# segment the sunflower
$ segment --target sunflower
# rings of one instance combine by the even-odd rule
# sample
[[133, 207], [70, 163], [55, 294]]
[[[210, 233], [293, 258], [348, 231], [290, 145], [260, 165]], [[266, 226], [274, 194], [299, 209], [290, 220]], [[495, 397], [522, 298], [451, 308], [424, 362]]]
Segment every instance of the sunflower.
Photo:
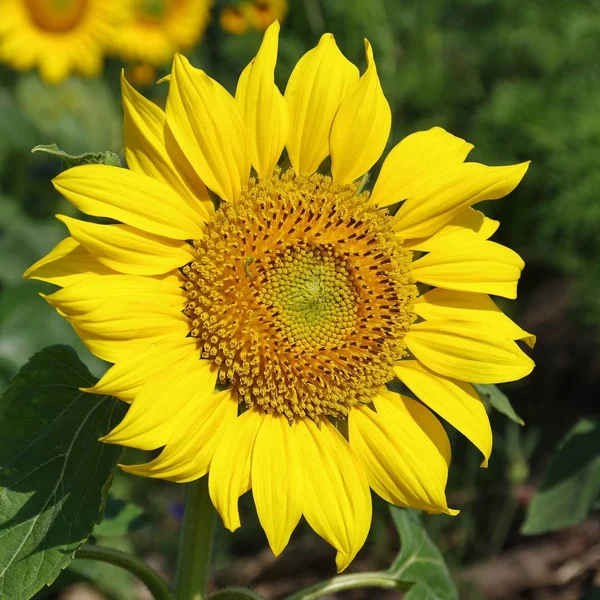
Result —
[[0, 0], [0, 59], [18, 70], [28, 70], [37, 66], [44, 81], [50, 84], [57, 84], [75, 71], [89, 77], [97, 76], [101, 70], [104, 49], [114, 34], [122, 12], [119, 4], [110, 0]]
[[284, 20], [288, 10], [287, 0], [251, 0], [253, 1], [242, 2], [234, 6], [227, 7], [221, 12], [220, 19], [221, 28], [230, 33], [237, 35], [241, 35], [251, 28], [263, 31], [267, 29], [269, 25], [276, 20], [280, 22]]
[[[259, 519], [275, 555], [284, 549], [302, 514], [314, 530], [337, 549], [337, 570], [345, 569], [365, 541], [371, 523], [371, 489], [389, 503], [455, 515], [444, 497], [451, 451], [448, 436], [434, 412], [463, 433], [482, 453], [485, 466], [492, 448], [492, 434], [484, 406], [470, 383], [505, 382], [525, 377], [534, 365], [514, 340], [533, 343], [533, 337], [505, 316], [487, 294], [514, 298], [523, 262], [515, 252], [488, 239], [499, 225], [471, 207], [477, 202], [501, 198], [516, 188], [528, 165], [493, 167], [464, 160], [473, 146], [437, 127], [408, 136], [389, 152], [372, 193], [360, 190], [362, 178], [381, 156], [390, 134], [391, 113], [379, 81], [371, 47], [366, 41], [367, 68], [361, 77], [328, 34], [296, 64], [283, 96], [274, 83], [279, 27], [275, 22], [267, 31], [257, 55], [240, 76], [235, 97], [180, 55], [174, 58], [165, 113], [123, 81], [127, 170], [98, 164], [68, 169], [54, 180], [55, 187], [82, 212], [115, 221], [107, 225], [58, 215], [71, 234], [24, 275], [58, 284], [62, 289], [46, 297], [96, 355], [114, 364], [89, 392], [116, 396], [132, 404], [122, 422], [102, 441], [148, 450], [163, 450], [149, 463], [121, 466], [130, 473], [184, 483], [208, 475], [211, 498], [228, 530], [239, 528], [238, 498], [251, 488]], [[394, 380], [402, 382], [414, 397], [389, 390]], [[291, 168], [276, 166], [285, 146]]]
[[170, 62], [176, 52], [186, 50], [195, 45], [203, 34], [209, 20], [212, 0], [127, 0], [131, 16], [126, 23], [116, 41], [115, 49], [122, 59], [128, 61], [145, 63], [156, 66], [160, 66]]

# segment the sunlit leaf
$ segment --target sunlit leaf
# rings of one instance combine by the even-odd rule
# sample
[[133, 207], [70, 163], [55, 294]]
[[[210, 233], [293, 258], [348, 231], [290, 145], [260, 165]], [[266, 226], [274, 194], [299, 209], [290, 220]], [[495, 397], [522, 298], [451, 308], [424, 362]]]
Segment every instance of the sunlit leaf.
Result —
[[65, 346], [51, 346], [33, 356], [14, 378], [0, 401], [0, 597], [4, 600], [26, 600], [45, 585], [51, 583], [70, 562], [76, 549], [86, 540], [102, 516], [105, 497], [120, 449], [97, 442], [98, 437], [104, 434], [121, 419], [125, 411], [123, 404], [113, 398], [83, 394], [78, 388], [93, 385], [94, 379], [73, 350]]
[[415, 583], [405, 595], [403, 600], [457, 600], [458, 595], [450, 574], [440, 551], [429, 537], [421, 522], [418, 511], [391, 506], [391, 512], [393, 520], [400, 537], [401, 547], [400, 553], [387, 573], [394, 576], [398, 581]]
[[569, 431], [551, 460], [540, 487], [528, 507], [525, 520], [521, 532], [528, 535], [534, 535], [565, 528], [583, 521], [592, 510], [595, 502], [600, 494], [600, 419], [582, 419]]

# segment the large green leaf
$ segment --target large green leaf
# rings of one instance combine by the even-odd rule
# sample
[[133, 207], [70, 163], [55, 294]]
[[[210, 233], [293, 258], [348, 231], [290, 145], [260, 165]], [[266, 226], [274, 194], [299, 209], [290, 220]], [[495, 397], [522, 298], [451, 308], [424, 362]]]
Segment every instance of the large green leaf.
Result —
[[503, 414], [516, 423], [523, 426], [525, 424], [523, 420], [514, 410], [508, 398], [496, 385], [486, 384], [475, 384], [476, 390], [484, 403], [491, 405], [494, 409]]
[[74, 552], [88, 537], [103, 514], [105, 498], [120, 449], [96, 441], [124, 415], [124, 405], [115, 399], [82, 393], [79, 388], [93, 384], [94, 379], [73, 350], [65, 346], [51, 346], [34, 355], [13, 379], [0, 401], [0, 597], [4, 600], [26, 600], [42, 587], [53, 581], [72, 559]]
[[521, 532], [528, 535], [533, 535], [561, 529], [579, 523], [587, 517], [600, 493], [600, 419], [582, 419], [569, 431], [551, 460], [539, 490], [528, 507], [525, 520]]
[[400, 537], [401, 545], [400, 553], [388, 571], [392, 575], [399, 581], [406, 582], [414, 582], [414, 584], [404, 597], [405, 600], [458, 600], [457, 591], [441, 553], [429, 537], [420, 520], [419, 513], [413, 510], [395, 507], [391, 507], [392, 518]]

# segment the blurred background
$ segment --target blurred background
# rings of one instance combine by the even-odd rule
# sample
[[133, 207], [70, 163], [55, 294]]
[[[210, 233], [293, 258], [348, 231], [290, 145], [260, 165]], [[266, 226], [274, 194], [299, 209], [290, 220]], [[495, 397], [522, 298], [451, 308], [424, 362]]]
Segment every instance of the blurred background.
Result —
[[[600, 0], [263, 0], [0, 0], [0, 389], [35, 351], [54, 343], [72, 344], [97, 377], [107, 367], [88, 353], [65, 322], [36, 294], [52, 287], [20, 278], [25, 269], [52, 248], [66, 233], [53, 214], [74, 214], [74, 209], [55, 193], [49, 180], [62, 169], [58, 158], [29, 152], [35, 145], [54, 143], [71, 154], [108, 150], [122, 155], [122, 113], [119, 88], [120, 69], [149, 98], [163, 105], [167, 87], [153, 83], [168, 72], [171, 57], [178, 50], [234, 93], [237, 77], [256, 52], [264, 29], [277, 17], [282, 25], [276, 80], [282, 91], [295, 62], [327, 31], [333, 32], [343, 53], [363, 70], [365, 66], [363, 36], [372, 42], [382, 84], [394, 115], [388, 150], [407, 134], [438, 125], [476, 145], [469, 159], [495, 165], [533, 160], [525, 180], [507, 200], [477, 206], [502, 223], [494, 239], [515, 249], [527, 261], [516, 302], [499, 302], [505, 311], [539, 339], [532, 355], [538, 366], [526, 380], [501, 387], [527, 425], [523, 427], [496, 412], [491, 415], [496, 444], [488, 470], [479, 469], [480, 456], [450, 428], [454, 456], [448, 492], [450, 505], [462, 509], [459, 517], [426, 516], [426, 528], [443, 552], [458, 584], [461, 599], [596, 599], [600, 583], [600, 521], [594, 512], [576, 525], [531, 529], [538, 536], [520, 533], [526, 515], [558, 443], [581, 418], [594, 418], [600, 393], [600, 68]], [[242, 528], [233, 534], [218, 529], [214, 577], [217, 585], [239, 583], [275, 599], [334, 573], [333, 550], [306, 527], [300, 526], [284, 554], [276, 561], [268, 549], [249, 497], [242, 498]], [[136, 552], [171, 577], [182, 511], [181, 486], [117, 474], [106, 511], [115, 518], [95, 536], [105, 544]], [[65, 600], [142, 599], [149, 597], [132, 578], [111, 567], [76, 560], [56, 583], [37, 597]], [[377, 502], [371, 537], [348, 571], [387, 568], [399, 546], [385, 504]], [[389, 592], [360, 590], [342, 594], [349, 599], [397, 597]], [[124, 500], [134, 501], [135, 518], [125, 527], [119, 525]], [[589, 468], [580, 477], [596, 488], [600, 470], [596, 455]]]

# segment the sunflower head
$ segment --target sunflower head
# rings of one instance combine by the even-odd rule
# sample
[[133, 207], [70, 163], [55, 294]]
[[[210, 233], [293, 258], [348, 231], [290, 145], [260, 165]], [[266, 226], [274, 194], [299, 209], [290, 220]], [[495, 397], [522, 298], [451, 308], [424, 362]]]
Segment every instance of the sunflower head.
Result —
[[[366, 43], [367, 67], [363, 74], [339, 51], [330, 33], [299, 60], [282, 95], [274, 81], [279, 26], [275, 22], [267, 31], [257, 55], [240, 76], [235, 96], [178, 54], [174, 60], [165, 112], [141, 96], [123, 79], [126, 169], [95, 164], [71, 169], [54, 179], [55, 187], [81, 211], [114, 220], [107, 225], [60, 216], [71, 234], [25, 274], [63, 287], [46, 298], [72, 325], [92, 352], [115, 364], [89, 392], [116, 395], [131, 404], [125, 419], [102, 441], [162, 452], [147, 464], [121, 466], [131, 473], [183, 482], [209, 474], [210, 496], [229, 530], [239, 527], [238, 497], [252, 488], [258, 515], [274, 553], [282, 552], [301, 516], [338, 551], [337, 569], [344, 570], [365, 541], [371, 518], [371, 490], [393, 504], [454, 515], [444, 496], [450, 458], [449, 438], [434, 412], [461, 431], [481, 450], [486, 465], [493, 439], [486, 411], [471, 383], [504, 382], [526, 376], [534, 365], [515, 341], [534, 342], [534, 338], [503, 314], [488, 295], [514, 298], [523, 263], [515, 252], [489, 240], [498, 225], [471, 206], [507, 195], [522, 179], [528, 164], [494, 167], [464, 161], [473, 146], [439, 128], [413, 133], [389, 152], [372, 192], [363, 191], [364, 176], [382, 155], [391, 129], [391, 111], [383, 93], [371, 47]], [[396, 380], [410, 391], [403, 395], [389, 390]]]
[[235, 204], [223, 202], [201, 238], [192, 242], [198, 257], [183, 269], [189, 301], [183, 313], [190, 319], [190, 335], [199, 340], [202, 358], [213, 360], [219, 371], [219, 382], [233, 386], [239, 399], [248, 407], [260, 406], [267, 413], [284, 415], [290, 420], [308, 417], [316, 422], [325, 417], [344, 418], [357, 403], [369, 404], [378, 389], [393, 378], [393, 365], [405, 355], [404, 337], [414, 317], [411, 302], [417, 291], [408, 274], [412, 254], [402, 248], [392, 229], [390, 217], [366, 201], [369, 193], [357, 194], [357, 183], [333, 187], [329, 177], [319, 174], [298, 178], [291, 169], [282, 174], [277, 168], [271, 178], [264, 180], [251, 179]]
[[121, 3], [108, 0], [6, 0], [2, 5], [2, 17], [0, 21], [0, 59], [19, 70], [28, 70], [34, 67], [39, 68], [42, 77], [48, 84], [56, 84], [75, 72], [91, 78], [101, 71], [104, 51], [115, 35], [126, 13]]
[[241, 35], [245, 33], [250, 29], [264, 31], [275, 21], [281, 22], [285, 19], [288, 9], [288, 5], [287, 0], [252, 0], [225, 7], [220, 14], [220, 24], [223, 30], [236, 35]]
[[123, 25], [121, 34], [115, 40], [114, 48], [124, 61], [160, 66], [167, 64], [176, 52], [184, 51], [194, 46], [200, 40], [209, 21], [212, 0], [126, 0], [130, 17]]

